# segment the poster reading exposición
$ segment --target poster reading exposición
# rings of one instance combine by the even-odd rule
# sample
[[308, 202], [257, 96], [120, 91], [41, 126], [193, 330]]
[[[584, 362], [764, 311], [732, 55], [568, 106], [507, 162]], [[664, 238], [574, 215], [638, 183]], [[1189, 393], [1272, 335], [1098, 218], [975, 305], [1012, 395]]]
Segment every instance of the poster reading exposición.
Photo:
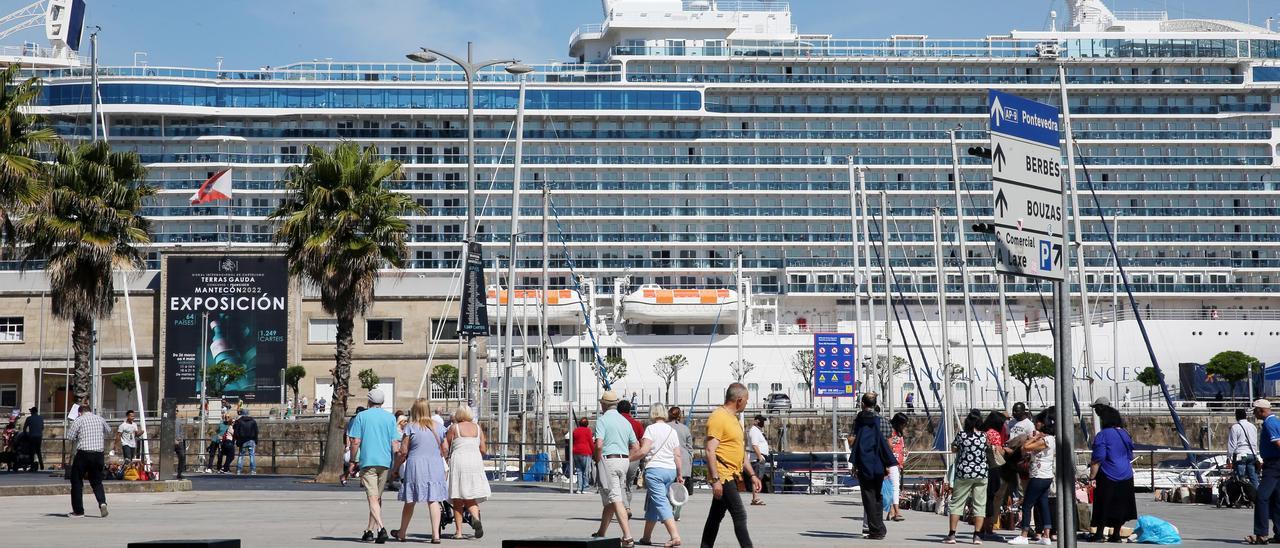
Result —
[[[288, 276], [286, 262], [282, 256], [256, 255], [173, 255], [165, 257], [166, 289], [163, 300], [165, 396], [188, 402], [199, 400], [202, 383], [208, 378], [210, 396], [221, 389], [224, 397], [259, 403], [280, 403], [281, 372], [287, 365], [288, 301]], [[207, 368], [244, 372], [234, 378], [205, 375]]]

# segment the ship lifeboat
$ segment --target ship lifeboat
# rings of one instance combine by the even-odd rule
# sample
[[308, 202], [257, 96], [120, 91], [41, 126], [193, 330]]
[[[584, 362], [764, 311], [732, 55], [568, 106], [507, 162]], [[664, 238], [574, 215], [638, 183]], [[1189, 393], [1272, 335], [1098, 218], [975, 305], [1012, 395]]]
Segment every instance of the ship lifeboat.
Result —
[[656, 285], [645, 285], [623, 298], [623, 315], [629, 322], [669, 324], [678, 323], [709, 324], [717, 322], [727, 324], [737, 324], [738, 295], [736, 291], [725, 289], [664, 289]]
[[[582, 314], [583, 300], [577, 290], [552, 290], [547, 292], [545, 301], [547, 305], [547, 320], [549, 324], [571, 324], [579, 322]], [[529, 325], [537, 325], [540, 313], [539, 306], [543, 299], [541, 290], [515, 290], [512, 314], [520, 326], [527, 320]], [[508, 291], [490, 287], [487, 291], [486, 305], [489, 322], [496, 323], [500, 319], [505, 322], [508, 300]]]

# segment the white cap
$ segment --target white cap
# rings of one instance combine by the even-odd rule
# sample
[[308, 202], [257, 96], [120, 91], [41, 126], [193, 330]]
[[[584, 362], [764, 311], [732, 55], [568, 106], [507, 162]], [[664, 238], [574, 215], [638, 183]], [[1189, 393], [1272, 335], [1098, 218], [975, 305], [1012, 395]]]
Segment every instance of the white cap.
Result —
[[1258, 399], [1253, 402], [1253, 408], [1266, 409], [1271, 409], [1271, 402], [1266, 399]]
[[368, 402], [372, 405], [381, 405], [385, 402], [385, 397], [383, 393], [380, 389], [376, 388], [368, 392], [367, 396]]

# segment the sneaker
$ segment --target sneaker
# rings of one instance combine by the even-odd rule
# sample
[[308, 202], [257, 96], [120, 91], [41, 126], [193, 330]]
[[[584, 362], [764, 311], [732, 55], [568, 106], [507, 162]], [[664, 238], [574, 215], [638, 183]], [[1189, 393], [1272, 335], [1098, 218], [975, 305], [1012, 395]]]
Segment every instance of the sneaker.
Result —
[[385, 544], [389, 538], [389, 534], [385, 528], [380, 528], [377, 534], [375, 542], [377, 544]]
[[209, 474], [213, 473], [212, 469], [208, 468], [207, 467], [204, 471], [204, 473]]
[[109, 511], [107, 504], [104, 503], [99, 505], [100, 513], [100, 517], [104, 518], [108, 517]]
[[373, 541], [375, 538], [374, 533], [370, 530], [365, 530], [361, 538], [361, 541], [368, 542]]
[[1009, 539], [1008, 544], [1015, 545], [1026, 545], [1030, 544], [1030, 540], [1025, 536], [1020, 535], [1010, 540]]
[[1052, 540], [1049, 537], [1045, 536], [1046, 537], [1041, 537], [1038, 542], [1039, 544], [1048, 546], [1053, 544]]
[[256, 471], [251, 471], [250, 474], [251, 475], [255, 476], [257, 475]]
[[81, 513], [75, 513], [74, 512], [66, 514], [66, 517], [71, 518], [81, 518], [85, 517], [85, 514]]
[[954, 535], [949, 535], [944, 538], [942, 542], [945, 544], [956, 544], [956, 540]]

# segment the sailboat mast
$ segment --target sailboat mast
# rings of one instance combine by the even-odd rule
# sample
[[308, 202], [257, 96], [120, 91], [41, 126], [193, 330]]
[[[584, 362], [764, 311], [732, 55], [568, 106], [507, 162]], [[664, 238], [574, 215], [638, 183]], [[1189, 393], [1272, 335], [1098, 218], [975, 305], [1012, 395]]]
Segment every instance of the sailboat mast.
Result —
[[[958, 260], [963, 291], [963, 312], [962, 316], [964, 323], [966, 358], [965, 368], [967, 405], [971, 409], [976, 407], [974, 383], [975, 375], [971, 313], [971, 299], [967, 266], [967, 257], [965, 237], [965, 221], [964, 210], [961, 194], [962, 178], [957, 140], [957, 127], [949, 131], [952, 161], [952, 170], [955, 210], [957, 222], [956, 230], [958, 251]], [[945, 287], [945, 280], [940, 279], [939, 283]], [[949, 344], [948, 340], [943, 344]]]

